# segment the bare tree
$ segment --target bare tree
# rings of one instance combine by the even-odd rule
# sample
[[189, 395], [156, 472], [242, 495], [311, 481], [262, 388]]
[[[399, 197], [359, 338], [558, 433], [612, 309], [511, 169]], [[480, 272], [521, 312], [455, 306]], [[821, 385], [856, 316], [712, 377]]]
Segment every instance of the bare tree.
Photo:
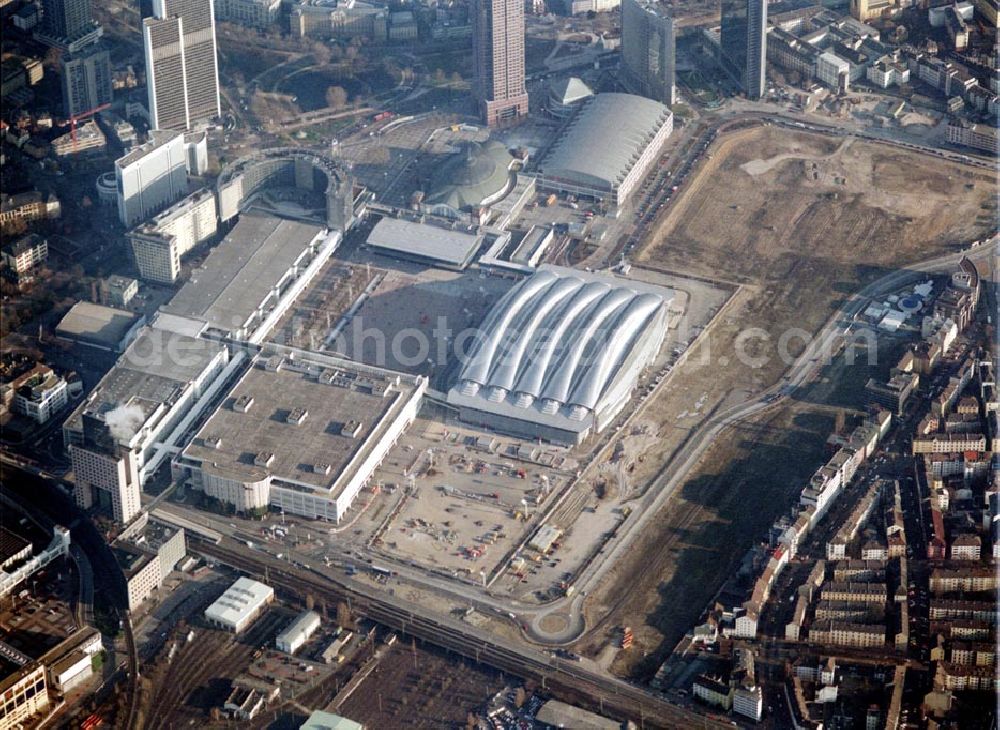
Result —
[[348, 97], [346, 90], [340, 86], [329, 86], [326, 92], [326, 101], [328, 106], [335, 109], [342, 109], [347, 105]]

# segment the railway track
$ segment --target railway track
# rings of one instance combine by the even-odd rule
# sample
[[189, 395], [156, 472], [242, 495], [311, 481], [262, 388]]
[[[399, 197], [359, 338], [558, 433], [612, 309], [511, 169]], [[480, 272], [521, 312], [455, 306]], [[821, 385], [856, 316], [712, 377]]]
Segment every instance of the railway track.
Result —
[[391, 600], [360, 585], [348, 585], [309, 569], [296, 568], [267, 555], [258, 553], [249, 554], [227, 544], [228, 539], [218, 544], [200, 543], [200, 552], [224, 564], [258, 577], [267, 575], [269, 583], [289, 594], [300, 597], [309, 593], [328, 602], [349, 601], [352, 610], [384, 625], [473, 660], [540, 683], [542, 687], [573, 703], [596, 710], [602, 708], [604, 714], [637, 722], [644, 726], [671, 728], [706, 727], [729, 727], [722, 723], [683, 709], [639, 687], [595, 673], [582, 666], [506, 641], [449, 617], [432, 615], [417, 604], [395, 597]]

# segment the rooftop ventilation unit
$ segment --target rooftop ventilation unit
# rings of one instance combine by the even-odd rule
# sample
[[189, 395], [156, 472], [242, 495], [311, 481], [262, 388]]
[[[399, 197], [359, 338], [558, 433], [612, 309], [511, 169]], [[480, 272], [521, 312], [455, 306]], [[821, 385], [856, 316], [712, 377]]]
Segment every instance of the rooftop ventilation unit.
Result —
[[308, 414], [308, 410], [297, 408], [289, 412], [286, 418], [286, 422], [293, 425], [301, 425], [306, 419]]

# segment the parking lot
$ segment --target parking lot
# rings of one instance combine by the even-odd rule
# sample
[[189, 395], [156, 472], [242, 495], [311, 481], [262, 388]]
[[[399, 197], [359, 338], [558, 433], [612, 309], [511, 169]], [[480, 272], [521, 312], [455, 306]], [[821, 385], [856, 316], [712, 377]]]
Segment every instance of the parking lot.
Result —
[[496, 568], [500, 560], [524, 537], [528, 521], [570, 478], [578, 463], [563, 450], [492, 435], [452, 423], [422, 418], [416, 421], [375, 475], [382, 484], [388, 502], [381, 511], [375, 510], [365, 521], [371, 530], [372, 549], [388, 557], [478, 582]]

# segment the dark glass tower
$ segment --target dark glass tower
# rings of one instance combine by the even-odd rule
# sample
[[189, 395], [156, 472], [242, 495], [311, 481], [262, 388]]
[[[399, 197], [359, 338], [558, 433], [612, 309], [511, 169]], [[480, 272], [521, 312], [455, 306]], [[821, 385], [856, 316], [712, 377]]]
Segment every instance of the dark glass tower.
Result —
[[748, 98], [758, 99], [764, 94], [765, 86], [767, 5], [766, 0], [722, 0], [720, 47], [723, 64], [745, 91]]

